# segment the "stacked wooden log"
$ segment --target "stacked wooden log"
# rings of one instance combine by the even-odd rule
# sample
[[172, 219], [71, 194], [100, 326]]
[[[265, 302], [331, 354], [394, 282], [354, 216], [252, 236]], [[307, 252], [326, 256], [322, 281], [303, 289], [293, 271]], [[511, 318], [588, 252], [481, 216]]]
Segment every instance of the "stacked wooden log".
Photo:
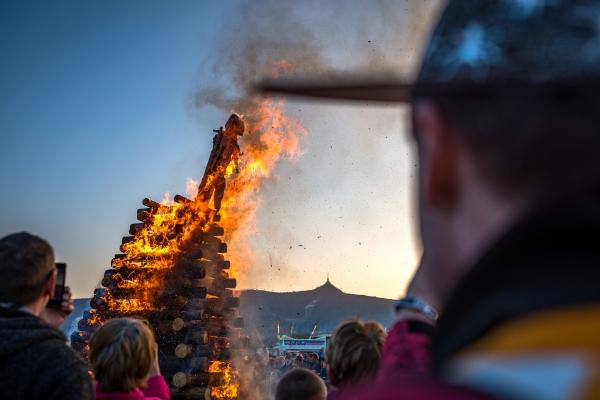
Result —
[[[193, 200], [177, 195], [173, 209], [149, 199], [143, 199], [144, 208], [136, 210], [137, 223], [131, 224], [128, 236], [123, 237], [119, 253], [114, 256], [90, 302], [91, 308], [78, 323], [78, 330], [71, 335], [71, 345], [83, 355], [87, 356], [89, 336], [106, 320], [117, 317], [134, 316], [146, 319], [153, 328], [159, 347], [159, 361], [162, 373], [171, 387], [172, 399], [195, 399], [210, 398], [210, 389], [228, 384], [222, 372], [209, 372], [211, 364], [220, 361], [229, 362], [231, 353], [241, 335], [243, 321], [238, 315], [239, 298], [233, 294], [237, 281], [229, 275], [230, 263], [225, 258], [227, 247], [223, 240], [224, 230], [219, 224], [219, 212], [204, 206], [199, 213], [198, 202], [207, 200]], [[170, 250], [165, 254], [149, 251], [138, 251], [130, 245], [137, 243], [149, 243], [157, 248], [162, 246]], [[169, 229], [158, 232], [154, 227], [163, 214], [171, 217]]]

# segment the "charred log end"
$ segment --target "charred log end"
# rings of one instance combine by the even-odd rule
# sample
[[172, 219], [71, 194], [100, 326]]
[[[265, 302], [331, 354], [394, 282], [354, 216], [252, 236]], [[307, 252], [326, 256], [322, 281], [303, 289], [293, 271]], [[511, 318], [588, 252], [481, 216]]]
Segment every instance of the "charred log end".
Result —
[[143, 223], [135, 223], [130, 225], [129, 234], [131, 235], [135, 235], [143, 229], [145, 224]]
[[125, 244], [131, 242], [135, 240], [135, 237], [133, 236], [124, 236], [122, 239], [122, 244]]
[[186, 258], [190, 260], [203, 258], [202, 257], [203, 255], [202, 249], [198, 247], [191, 249], [186, 252]]
[[150, 208], [157, 209], [160, 207], [160, 204], [148, 198], [144, 198], [142, 202], [143, 205]]
[[227, 253], [227, 244], [225, 243], [220, 243], [218, 247], [217, 253]]
[[192, 202], [192, 200], [178, 194], [174, 196], [174, 201], [177, 203], [185, 205], [186, 204], [191, 204]]
[[237, 282], [235, 278], [229, 278], [227, 279], [223, 279], [222, 284], [223, 288], [232, 289], [236, 288], [236, 286]]
[[175, 356], [178, 358], [185, 358], [189, 356], [192, 352], [192, 348], [190, 345], [186, 344], [178, 344], [175, 349]]
[[224, 234], [224, 228], [215, 224], [213, 225], [212, 225], [206, 233], [209, 235], [218, 237], [219, 236], [223, 236]]
[[178, 331], [184, 328], [185, 326], [185, 322], [183, 319], [178, 317], [173, 320], [171, 324], [172, 328], [174, 331]]

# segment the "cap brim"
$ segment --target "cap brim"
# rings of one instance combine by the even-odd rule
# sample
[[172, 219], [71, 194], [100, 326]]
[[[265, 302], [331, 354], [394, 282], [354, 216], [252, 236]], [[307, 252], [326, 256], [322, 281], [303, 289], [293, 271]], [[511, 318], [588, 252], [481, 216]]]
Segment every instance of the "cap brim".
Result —
[[325, 99], [332, 99], [356, 101], [401, 102], [410, 102], [411, 98], [412, 84], [408, 84], [397, 80], [385, 80], [377, 81], [361, 78], [355, 79], [347, 79], [335, 82], [333, 79], [327, 80], [315, 80], [307, 79], [303, 80], [293, 79], [271, 80], [261, 82], [255, 85], [255, 92], [262, 94], [280, 94], [284, 95]]

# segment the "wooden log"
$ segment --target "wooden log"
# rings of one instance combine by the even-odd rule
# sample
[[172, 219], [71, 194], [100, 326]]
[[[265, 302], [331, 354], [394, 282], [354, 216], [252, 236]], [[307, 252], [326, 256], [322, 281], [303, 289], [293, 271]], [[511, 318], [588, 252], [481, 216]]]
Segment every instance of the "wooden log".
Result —
[[214, 288], [225, 289], [234, 289], [236, 286], [237, 282], [235, 278], [224, 278], [219, 279], [215, 279], [212, 283], [212, 287]]
[[190, 288], [193, 289], [198, 290], [193, 298], [191, 295], [185, 295], [184, 291], [178, 293], [184, 293], [184, 295], [175, 295], [175, 293], [168, 293], [163, 295], [161, 300], [168, 302], [174, 306], [181, 308], [185, 308], [188, 310], [198, 309], [202, 309], [203, 305], [203, 301], [207, 294], [206, 288]]
[[162, 333], [159, 331], [157, 331], [157, 338], [160, 338], [164, 343], [168, 342], [172, 349], [182, 343], [197, 346], [207, 345], [209, 336], [207, 330], [203, 329], [201, 330], [182, 330], [177, 332], [169, 331]]
[[185, 205], [185, 204], [189, 204], [193, 203], [193, 201], [181, 195], [178, 194], [174, 196], [174, 202]]
[[197, 344], [205, 344], [208, 340], [208, 331], [202, 322], [198, 320], [193, 321], [186, 321], [179, 317], [172, 320], [159, 320], [154, 323], [159, 334], [165, 336], [170, 334], [171, 339], [175, 340], [188, 341], [188, 339]]
[[198, 278], [176, 277], [172, 277], [169, 281], [181, 287], [188, 288], [193, 288], [206, 287], [207, 283], [207, 279], [204, 279], [205, 273], [203, 269], [197, 272], [202, 272], [202, 278]]
[[174, 354], [178, 358], [184, 359], [190, 357], [203, 357], [211, 359], [225, 360], [229, 359], [230, 355], [230, 350], [226, 348], [218, 349], [208, 345], [197, 345], [186, 343], [179, 343], [175, 348]]
[[177, 286], [173, 287], [168, 287], [163, 290], [162, 295], [164, 301], [168, 301], [169, 298], [174, 298], [177, 304], [183, 306], [189, 303], [189, 300], [198, 299], [203, 299], [207, 296], [207, 291], [206, 287], [186, 287]]
[[125, 236], [122, 238], [122, 242], [120, 246], [119, 245], [119, 249], [122, 253], [126, 253], [126, 244], [134, 241], [136, 237], [132, 236]]
[[142, 288], [137, 288], [129, 287], [119, 288], [121, 287], [110, 285], [112, 286], [107, 287], [107, 288], [110, 292], [111, 297], [115, 299], [131, 299], [132, 297], [136, 297], [136, 292]]
[[184, 389], [171, 389], [171, 400], [210, 400], [210, 388], [204, 387], [188, 387]]
[[137, 209], [136, 214], [136, 219], [141, 222], [149, 222], [151, 218], [152, 219], [153, 215], [153, 211], [151, 208], [148, 207], [144, 208]]
[[203, 318], [204, 312], [203, 308], [193, 308], [189, 307], [191, 308], [173, 309], [172, 308], [161, 311], [161, 318], [167, 319], [182, 318], [188, 320], [198, 320]]
[[104, 287], [109, 287], [125, 280], [144, 280], [163, 272], [145, 268], [135, 268], [122, 267], [118, 268], [113, 268], [105, 270], [103, 278], [101, 282]]
[[158, 209], [160, 206], [160, 204], [148, 198], [144, 198], [142, 201], [142, 204], [147, 207], [155, 209]]
[[87, 318], [85, 318], [85, 316], [79, 320], [77, 326], [79, 331], [81, 331], [89, 333], [93, 333], [99, 326], [100, 325], [94, 324], [90, 324], [89, 321], [89, 317]]
[[71, 344], [76, 343], [80, 343], [84, 344], [88, 342], [91, 335], [92, 334], [88, 332], [76, 331], [71, 334], [70, 339]]
[[212, 236], [223, 236], [224, 234], [224, 228], [216, 224], [211, 224], [211, 225], [205, 233], [206, 234]]
[[228, 309], [235, 308], [239, 307], [239, 297], [231, 297], [227, 298], [208, 298], [204, 300], [203, 304], [206, 310], [219, 309]]
[[210, 358], [213, 353], [213, 348], [210, 346], [205, 344], [203, 345], [198, 345], [191, 343], [180, 343], [176, 345], [174, 352], [175, 357], [182, 359], [187, 358], [192, 356]]
[[206, 275], [206, 269], [202, 267], [196, 266], [197, 267], [176, 269], [169, 279], [172, 284], [185, 287], [198, 287], [202, 286], [201, 282], [204, 282]]
[[159, 365], [164, 374], [171, 374], [183, 370], [191, 372], [207, 372], [210, 361], [209, 357], [201, 357], [193, 356], [181, 358], [165, 354], [164, 352], [159, 355]]
[[124, 259], [126, 258], [127, 254], [122, 253], [120, 254], [115, 254], [113, 258], [111, 260], [111, 267], [118, 267], [122, 265]]
[[206, 235], [202, 235], [202, 237], [200, 241], [200, 246], [208, 252], [218, 252], [217, 250], [219, 249], [221, 244], [223, 243], [221, 239], [213, 236]]
[[106, 289], [104, 288], [97, 288], [99, 289], [95, 289], [93, 297], [90, 300], [90, 307], [97, 310], [102, 311], [108, 310], [108, 304], [105, 299], [104, 297], [106, 293]]
[[223, 384], [224, 380], [223, 373], [210, 373], [202, 372], [196, 373], [176, 372], [171, 379], [172, 385], [177, 388], [181, 388], [193, 386], [219, 386]]
[[193, 246], [195, 247], [191, 247], [183, 249], [181, 249], [183, 250], [185, 255], [183, 259], [183, 262], [189, 262], [190, 260], [201, 259], [203, 256], [203, 251], [201, 247], [199, 246]]
[[[205, 331], [210, 336], [226, 336], [228, 332], [228, 321], [221, 317], [217, 317], [201, 319], [186, 319], [181, 316], [178, 316], [172, 319], [156, 319], [155, 325], [158, 327], [160, 332], [167, 332], [171, 331], [175, 332], [192, 330]], [[236, 319], [233, 320], [234, 327], [243, 327], [243, 318], [237, 318], [242, 321], [240, 326], [236, 326]], [[179, 315], [184, 315], [184, 312], [179, 312]], [[164, 312], [160, 315], [164, 318]]]
[[134, 236], [143, 229], [144, 229], [145, 224], [143, 223], [134, 223], [130, 225], [129, 232], [130, 235], [134, 235]]
[[198, 264], [208, 269], [213, 269], [217, 270], [228, 269], [230, 265], [229, 261], [225, 261], [222, 254], [215, 254], [210, 258], [201, 258], [196, 261]]
[[173, 276], [185, 277], [183, 278], [201, 279], [206, 276], [206, 267], [202, 263], [197, 260], [184, 260], [175, 265]]
[[135, 237], [133, 236], [124, 236], [122, 239], [122, 244], [125, 244], [131, 242], [135, 240]]

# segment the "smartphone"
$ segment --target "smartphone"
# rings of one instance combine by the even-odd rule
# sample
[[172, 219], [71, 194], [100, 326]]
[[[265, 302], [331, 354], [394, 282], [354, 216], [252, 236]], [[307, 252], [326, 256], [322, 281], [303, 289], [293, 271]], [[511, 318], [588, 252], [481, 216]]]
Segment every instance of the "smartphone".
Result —
[[49, 300], [48, 307], [60, 309], [63, 300], [62, 298], [65, 291], [66, 275], [66, 263], [57, 263], [55, 264], [57, 271], [57, 276], [55, 288], [53, 297]]

